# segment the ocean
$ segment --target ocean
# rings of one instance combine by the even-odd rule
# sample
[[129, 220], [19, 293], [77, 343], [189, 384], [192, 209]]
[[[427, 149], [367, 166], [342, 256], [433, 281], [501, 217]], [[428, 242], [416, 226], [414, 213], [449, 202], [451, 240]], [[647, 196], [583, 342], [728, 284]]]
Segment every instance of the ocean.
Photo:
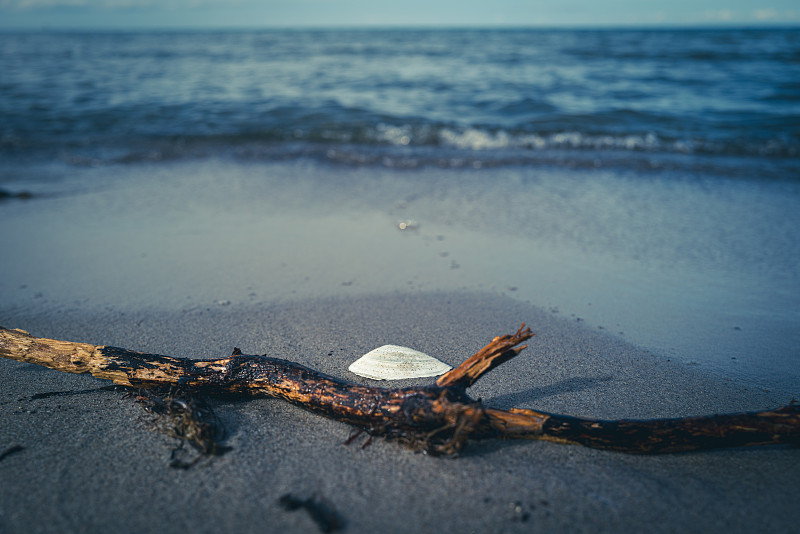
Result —
[[220, 305], [241, 306], [330, 297], [441, 292], [498, 294], [545, 309], [582, 328], [602, 329], [656, 355], [792, 396], [800, 391], [800, 29], [582, 30], [342, 29], [338, 30], [61, 32], [0, 33], [0, 317], [14, 327], [26, 315], [65, 317], [158, 309], [181, 313]]
[[49, 155], [76, 163], [117, 163], [220, 155], [259, 160], [310, 158], [338, 165], [448, 168], [527, 165], [633, 169], [639, 172], [670, 170], [711, 173], [732, 178], [756, 175], [764, 179], [796, 180], [800, 172], [800, 31], [794, 29], [726, 30], [323, 30], [82, 33], [7, 33], [0, 36], [0, 158]]

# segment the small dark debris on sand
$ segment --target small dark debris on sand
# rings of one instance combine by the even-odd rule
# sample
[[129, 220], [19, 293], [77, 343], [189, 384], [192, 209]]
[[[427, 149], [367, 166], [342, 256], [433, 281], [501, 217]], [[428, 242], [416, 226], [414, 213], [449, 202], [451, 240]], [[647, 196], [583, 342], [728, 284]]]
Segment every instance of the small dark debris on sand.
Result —
[[302, 508], [306, 510], [312, 519], [317, 525], [321, 532], [334, 532], [343, 528], [344, 524], [342, 519], [334, 509], [328, 504], [318, 499], [314, 496], [307, 498], [300, 498], [287, 493], [279, 498], [279, 503], [286, 511], [293, 511]]
[[12, 192], [5, 189], [0, 188], [0, 200], [15, 199], [19, 199], [26, 200], [32, 198], [33, 196], [32, 192], [26, 191]]
[[25, 448], [20, 445], [13, 445], [1, 453], [0, 454], [0, 462], [15, 453], [21, 452]]

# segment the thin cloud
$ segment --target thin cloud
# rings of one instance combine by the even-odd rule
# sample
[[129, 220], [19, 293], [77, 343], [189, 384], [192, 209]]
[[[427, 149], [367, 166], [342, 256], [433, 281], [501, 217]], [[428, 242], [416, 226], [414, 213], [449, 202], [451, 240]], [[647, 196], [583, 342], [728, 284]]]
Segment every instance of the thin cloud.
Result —
[[725, 22], [733, 20], [734, 16], [734, 12], [730, 10], [725, 9], [721, 10], [709, 10], [705, 11], [704, 16], [705, 20], [717, 21], [721, 21]]
[[778, 17], [778, 13], [775, 9], [769, 8], [759, 9], [753, 12], [753, 17], [757, 20], [773, 20]]
[[140, 8], [145, 9], [158, 8], [173, 9], [190, 9], [217, 6], [222, 7], [247, 3], [246, 0], [0, 0], [0, 8], [19, 11], [61, 8], [80, 8], [108, 10]]
[[795, 23], [800, 21], [800, 11], [791, 9], [787, 10], [780, 10], [770, 7], [766, 7], [750, 11], [723, 9], [717, 10], [704, 10], [701, 20], [706, 22], [723, 23], [731, 23], [772, 22]]

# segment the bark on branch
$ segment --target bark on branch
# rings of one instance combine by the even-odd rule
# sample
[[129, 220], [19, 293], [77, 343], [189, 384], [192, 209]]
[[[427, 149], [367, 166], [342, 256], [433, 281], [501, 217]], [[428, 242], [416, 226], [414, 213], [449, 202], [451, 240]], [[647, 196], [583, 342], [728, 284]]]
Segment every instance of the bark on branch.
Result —
[[452, 454], [459, 452], [469, 439], [501, 438], [510, 439], [538, 439], [631, 453], [663, 453], [715, 448], [800, 442], [800, 404], [792, 404], [768, 411], [683, 418], [643, 420], [596, 420], [523, 409], [500, 410], [487, 407], [467, 395], [466, 389], [491, 370], [519, 354], [525, 347], [522, 343], [534, 335], [524, 324], [515, 334], [496, 337], [484, 348], [429, 386], [390, 389], [349, 383], [284, 359], [244, 355], [236, 348], [230, 357], [208, 360], [196, 360], [141, 353], [120, 348], [37, 338], [23, 331], [0, 328], [0, 357], [37, 364], [63, 372], [88, 373], [119, 385], [143, 388], [177, 385], [198, 392], [275, 397], [365, 430], [371, 434], [404, 440], [434, 453]]

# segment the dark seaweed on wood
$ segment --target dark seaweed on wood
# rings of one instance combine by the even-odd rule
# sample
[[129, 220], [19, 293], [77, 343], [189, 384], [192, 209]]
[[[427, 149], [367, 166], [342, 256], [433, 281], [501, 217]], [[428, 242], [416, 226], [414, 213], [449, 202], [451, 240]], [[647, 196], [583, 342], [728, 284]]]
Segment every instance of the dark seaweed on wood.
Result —
[[[202, 397], [176, 389], [170, 389], [162, 393], [157, 387], [149, 390], [140, 390], [135, 397], [137, 402], [141, 404], [147, 412], [153, 415], [151, 422], [154, 428], [164, 434], [178, 439], [179, 443], [172, 451], [169, 465], [174, 468], [187, 469], [198, 463], [201, 459], [221, 455], [231, 450], [220, 443], [225, 437], [225, 429], [208, 403]], [[186, 449], [187, 444], [194, 450], [194, 454]]]
[[496, 337], [484, 348], [429, 386], [391, 389], [353, 384], [283, 359], [244, 355], [236, 348], [230, 357], [208, 360], [196, 360], [141, 353], [120, 348], [37, 338], [21, 330], [0, 329], [0, 356], [72, 373], [88, 373], [119, 385], [142, 388], [161, 387], [179, 387], [184, 391], [208, 394], [228, 394], [279, 398], [325, 416], [350, 424], [371, 434], [397, 439], [431, 453], [457, 454], [470, 439], [502, 438], [507, 439], [538, 439], [630, 453], [664, 453], [704, 449], [800, 442], [800, 404], [793, 404], [767, 411], [685, 418], [642, 420], [596, 420], [523, 409], [498, 410], [486, 406], [468, 396], [466, 389], [482, 376], [520, 353], [525, 347], [522, 343], [534, 335], [524, 324], [515, 334]]

